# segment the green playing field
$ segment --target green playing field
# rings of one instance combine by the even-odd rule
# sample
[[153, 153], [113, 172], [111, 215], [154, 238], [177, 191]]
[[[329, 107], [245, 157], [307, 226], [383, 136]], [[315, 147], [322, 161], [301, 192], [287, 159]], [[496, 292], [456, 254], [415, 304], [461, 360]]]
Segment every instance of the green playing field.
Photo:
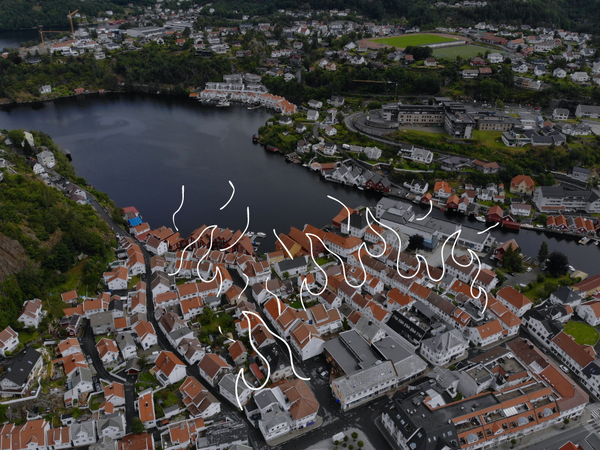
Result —
[[408, 34], [406, 35], [389, 37], [385, 38], [373, 39], [373, 41], [379, 43], [396, 47], [397, 48], [406, 48], [407, 46], [411, 46], [449, 42], [458, 39], [453, 39], [439, 35], [427, 34]]

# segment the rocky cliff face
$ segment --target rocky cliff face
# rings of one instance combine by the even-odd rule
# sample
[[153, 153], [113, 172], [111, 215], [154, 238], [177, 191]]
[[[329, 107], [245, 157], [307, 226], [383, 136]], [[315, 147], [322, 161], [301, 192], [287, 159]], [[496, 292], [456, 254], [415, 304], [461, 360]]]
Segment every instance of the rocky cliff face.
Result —
[[11, 239], [0, 233], [0, 282], [4, 280], [7, 276], [18, 273], [25, 265], [27, 260], [27, 257], [24, 249], [18, 241]]

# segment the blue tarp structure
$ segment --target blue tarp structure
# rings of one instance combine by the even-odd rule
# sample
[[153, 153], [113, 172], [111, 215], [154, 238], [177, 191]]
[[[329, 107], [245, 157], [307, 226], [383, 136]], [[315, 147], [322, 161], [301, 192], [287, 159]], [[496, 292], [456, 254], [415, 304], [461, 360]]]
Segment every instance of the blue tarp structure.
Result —
[[129, 225], [132, 226], [136, 226], [142, 223], [142, 219], [139, 217], [135, 217], [133, 218], [128, 220]]

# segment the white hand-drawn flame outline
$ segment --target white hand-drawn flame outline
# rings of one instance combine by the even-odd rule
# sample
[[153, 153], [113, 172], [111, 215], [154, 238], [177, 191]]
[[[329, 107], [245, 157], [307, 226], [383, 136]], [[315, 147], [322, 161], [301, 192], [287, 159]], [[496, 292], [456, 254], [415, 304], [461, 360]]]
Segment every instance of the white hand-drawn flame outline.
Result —
[[[182, 252], [179, 267], [174, 273], [170, 273], [167, 275], [172, 276], [177, 275], [180, 271], [183, 265], [183, 258], [187, 249], [199, 241], [207, 230], [212, 229], [211, 234], [211, 248], [212, 246], [212, 240], [214, 231], [218, 225], [212, 225], [205, 228], [195, 240], [187, 245]], [[200, 260], [199, 263], [203, 260], [206, 255], [208, 255], [210, 248]], [[197, 271], [199, 275], [199, 271], [197, 267]]]
[[[442, 274], [440, 278], [436, 279], [431, 276], [430, 270], [428, 262], [423, 255], [417, 254], [416, 257], [418, 264], [417, 268], [413, 274], [405, 277], [400, 271], [401, 239], [399, 234], [392, 228], [384, 224], [373, 217], [368, 207], [366, 215], [368, 225], [371, 225], [370, 219], [372, 218], [378, 225], [391, 231], [395, 235], [398, 240], [398, 249], [396, 260], [396, 271], [400, 277], [409, 280], [415, 278], [421, 271], [421, 263], [424, 263], [427, 275], [433, 282], [437, 283], [443, 279], [446, 271], [446, 265], [444, 255], [444, 250], [448, 242], [455, 236], [452, 246], [451, 255], [454, 262], [461, 267], [467, 267], [477, 262], [477, 272], [470, 285], [470, 293], [473, 298], [479, 300], [483, 292], [485, 299], [485, 303], [481, 312], [482, 315], [487, 308], [488, 300], [487, 292], [479, 286], [475, 289], [477, 280], [481, 270], [481, 263], [478, 256], [469, 248], [468, 251], [470, 258], [468, 264], [464, 265], [457, 261], [455, 255], [455, 250], [456, 244], [459, 240], [462, 229], [462, 227], [447, 237], [443, 244], [441, 252], [442, 268]], [[379, 257], [385, 254], [387, 248], [387, 244], [384, 238], [377, 231], [373, 230], [383, 241], [383, 252], [379, 255], [373, 255], [369, 250], [367, 246], [364, 247], [367, 253], [372, 257]], [[364, 265], [362, 259], [362, 244], [358, 251], [358, 257], [362, 270], [365, 271]], [[342, 205], [350, 216], [349, 208], [341, 201], [331, 196], [326, 196], [336, 201]], [[433, 205], [430, 201], [430, 210], [426, 215], [415, 220], [423, 220], [431, 214]], [[352, 287], [353, 287], [346, 276], [343, 263], [342, 267], [345, 281]], [[497, 224], [477, 234], [481, 234], [488, 231], [498, 225]], [[332, 252], [323, 244], [326, 249], [338, 259], [340, 259], [337, 255]], [[350, 229], [350, 220], [348, 217], [348, 229]], [[307, 236], [311, 235], [321, 240], [316, 236], [307, 232]], [[311, 242], [311, 255], [312, 253], [312, 240]], [[325, 277], [325, 286], [327, 281], [327, 277]], [[479, 292], [475, 294], [474, 289]], [[307, 288], [308, 292], [313, 293]]]
[[273, 233], [277, 240], [285, 251], [291, 260], [294, 257], [292, 256], [290, 251], [287, 247], [281, 240], [277, 234], [277, 233], [274, 227], [273, 232]]
[[182, 197], [181, 202], [179, 207], [173, 214], [172, 219], [175, 230], [178, 231], [178, 227], [176, 226], [175, 219], [176, 214], [180, 211], [183, 206], [185, 197], [185, 185], [182, 185], [181, 189], [182, 195]]
[[229, 183], [233, 190], [231, 195], [229, 199], [220, 209], [221, 210], [225, 209], [225, 207], [231, 202], [234, 197], [235, 193], [235, 187], [231, 181], [229, 179]]
[[419, 218], [416, 218], [417, 221], [421, 221], [426, 219], [431, 213], [433, 209], [433, 203], [431, 200], [429, 203], [430, 205], [429, 212], [423, 216]]
[[266, 291], [274, 297], [277, 301], [278, 310], [278, 314], [281, 315], [282, 311], [281, 306], [283, 303], [278, 297], [277, 295], [272, 292], [268, 289], [268, 281], [270, 280], [265, 280], [265, 282], [264, 286]]
[[[352, 285], [347, 277], [346, 270], [344, 262], [339, 255], [333, 252], [327, 247], [322, 239], [316, 235], [312, 233], [306, 233], [306, 236], [309, 237], [309, 240], [313, 237], [319, 241], [323, 246], [333, 257], [339, 261], [342, 269], [344, 278], [346, 282], [350, 287], [358, 289], [362, 287], [365, 283], [367, 279], [367, 273], [364, 266], [359, 254], [359, 261], [364, 274], [363, 281], [358, 285]], [[311, 251], [312, 249], [312, 242], [311, 244]]]
[[267, 366], [267, 374], [264, 384], [256, 388], [249, 385], [243, 376], [243, 369], [240, 369], [236, 378], [235, 386], [236, 396], [236, 400], [240, 411], [243, 410], [239, 397], [238, 388], [239, 380], [241, 377], [247, 388], [253, 391], [262, 390], [268, 384], [270, 376], [271, 370], [269, 362], [256, 348], [251, 335], [250, 325], [250, 315], [257, 317], [260, 322], [272, 335], [283, 343], [289, 352], [289, 357], [292, 370], [295, 376], [300, 379], [308, 382], [311, 379], [300, 376], [297, 372], [294, 363], [293, 355], [290, 347], [286, 340], [275, 333], [268, 327], [262, 317], [256, 313], [251, 311], [243, 311], [242, 313], [248, 322], [249, 341], [252, 348], [260, 357], [264, 361]]
[[248, 205], [247, 208], [247, 219], [246, 226], [244, 230], [235, 242], [229, 246], [220, 250], [222, 252], [229, 250], [235, 246], [245, 235], [249, 227], [250, 219], [250, 211]]

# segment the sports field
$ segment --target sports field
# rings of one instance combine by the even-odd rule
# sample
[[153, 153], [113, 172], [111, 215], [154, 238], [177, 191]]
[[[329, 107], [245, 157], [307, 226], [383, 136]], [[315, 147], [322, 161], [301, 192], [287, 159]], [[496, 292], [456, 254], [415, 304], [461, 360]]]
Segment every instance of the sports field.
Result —
[[458, 55], [465, 59], [472, 58], [476, 56], [480, 53], [483, 55], [490, 48], [487, 48], [475, 45], [461, 45], [459, 46], [449, 47], [434, 49], [433, 54], [434, 57], [452, 60], [455, 60]]
[[448, 42], [459, 39], [454, 39], [438, 35], [428, 34], [407, 34], [409, 35], [396, 36], [376, 39], [372, 39], [372, 41], [382, 44], [392, 46], [398, 48], [405, 48], [408, 46], [413, 46], [446, 42]]

